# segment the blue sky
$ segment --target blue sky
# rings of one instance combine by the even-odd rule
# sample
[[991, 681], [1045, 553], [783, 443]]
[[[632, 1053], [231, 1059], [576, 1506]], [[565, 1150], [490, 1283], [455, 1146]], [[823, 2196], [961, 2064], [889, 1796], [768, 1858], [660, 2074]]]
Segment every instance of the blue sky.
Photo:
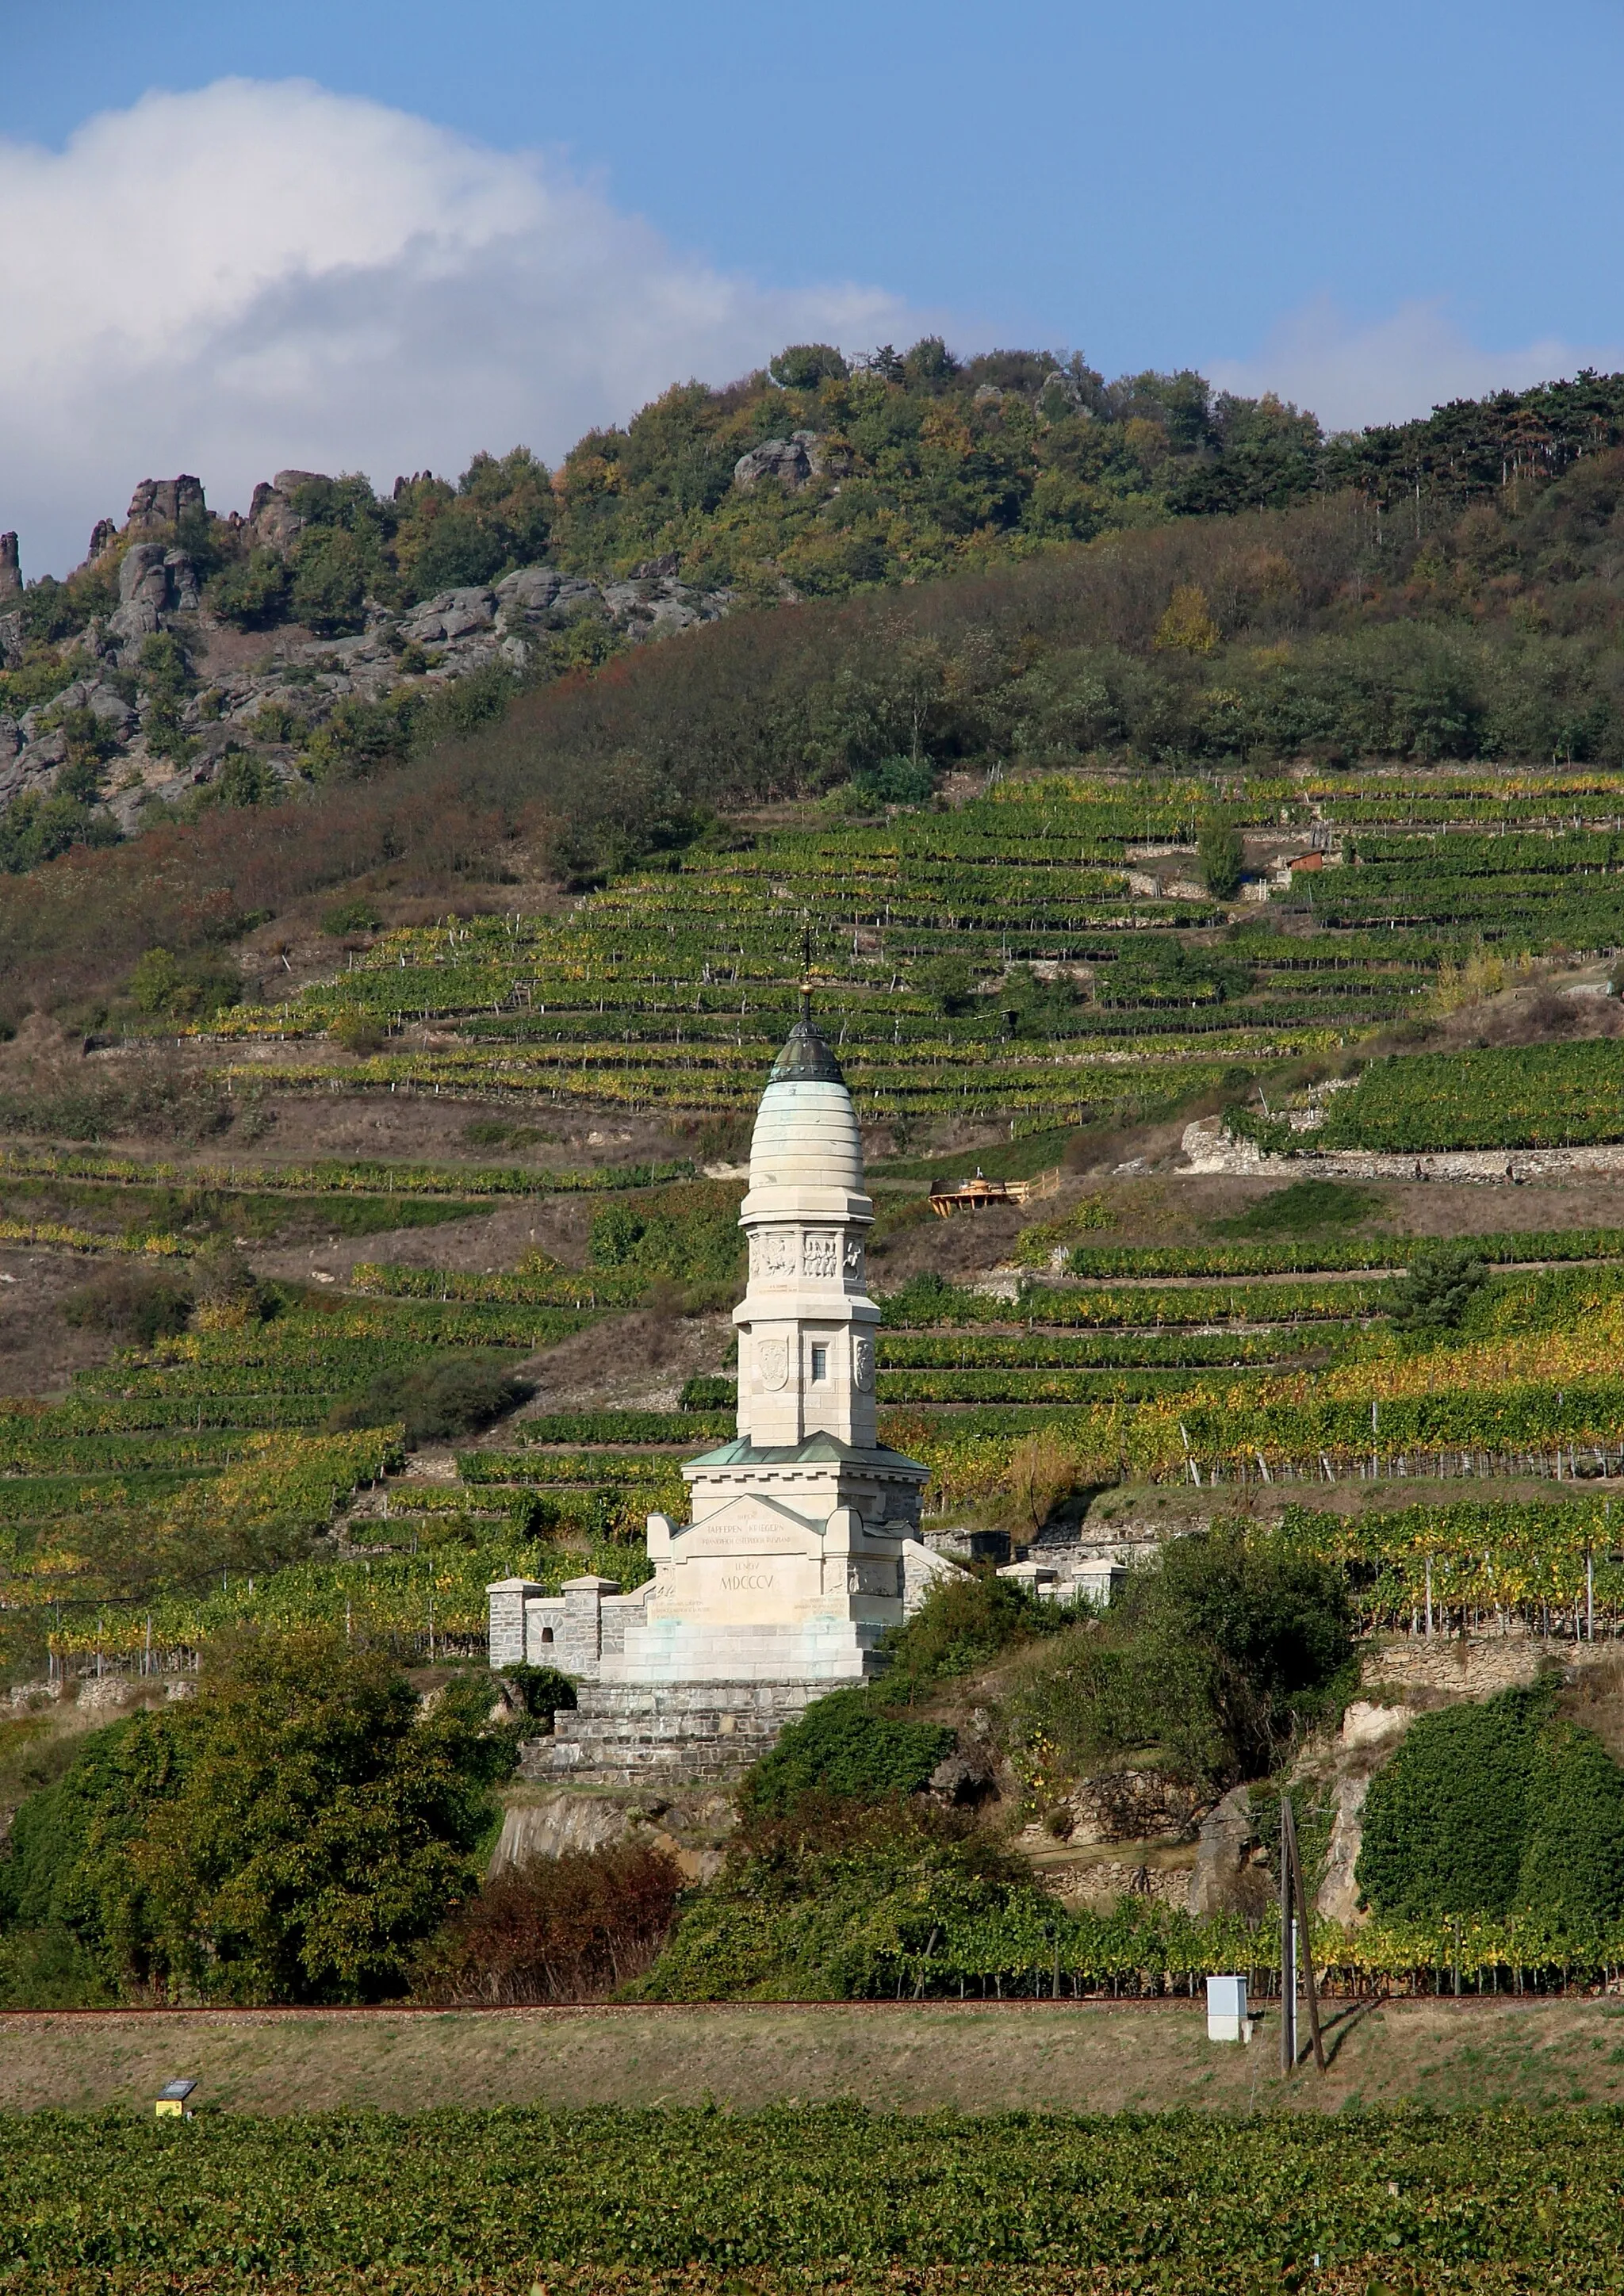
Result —
[[[1593, 0], [1550, 0], [1536, 19], [1504, 4], [1212, 7], [829, 0], [816, 12], [623, 0], [612, 10], [488, 0], [475, 12], [407, 0], [279, 0], [275, 9], [176, 0], [156, 12], [86, 0], [23, 12], [10, 0], [0, 101], [0, 290], [13, 276], [26, 324], [0, 354], [0, 525], [32, 524], [34, 570], [73, 547], [81, 523], [167, 456], [188, 454], [226, 500], [277, 463], [320, 455], [418, 466], [521, 436], [554, 455], [587, 420], [616, 418], [678, 373], [724, 379], [774, 348], [775, 328], [836, 332], [850, 347], [939, 324], [955, 343], [1080, 347], [1105, 371], [1192, 364], [1238, 388], [1278, 387], [1339, 424], [1423, 412], [1434, 398], [1624, 357], [1624, 291], [1613, 250], [1624, 184], [1616, 93], [1624, 81], [1624, 15]], [[309, 184], [310, 209], [278, 240], [273, 213]], [[368, 201], [412, 219], [394, 238]], [[27, 416], [28, 395], [54, 402], [49, 422]]]

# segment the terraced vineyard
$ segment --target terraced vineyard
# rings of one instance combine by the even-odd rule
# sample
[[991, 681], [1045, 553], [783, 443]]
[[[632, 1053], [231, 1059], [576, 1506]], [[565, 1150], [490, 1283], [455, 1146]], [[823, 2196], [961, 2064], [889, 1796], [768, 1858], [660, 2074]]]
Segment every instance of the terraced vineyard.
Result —
[[744, 1109], [788, 1021], [803, 931], [810, 931], [822, 1010], [865, 1113], [1005, 1115], [1029, 1126], [1184, 1103], [1240, 1067], [1341, 1046], [1411, 1011], [1446, 963], [1463, 962], [1480, 943], [1511, 958], [1553, 945], [1603, 951], [1624, 940], [1624, 776], [1603, 772], [1497, 777], [1407, 773], [1248, 779], [1229, 791], [1230, 810], [1249, 830], [1263, 906], [1218, 904], [1194, 886], [1193, 830], [1214, 790], [1171, 779], [1116, 783], [1079, 775], [1000, 783], [956, 811], [905, 814], [881, 826], [786, 830], [736, 852], [685, 854], [677, 865], [587, 895], [563, 922], [517, 914], [383, 934], [337, 979], [272, 1007], [242, 1007], [224, 1024], [230, 1037], [312, 1041], [346, 1022], [437, 1031], [435, 1046], [276, 1066], [283, 1081], [514, 1095], [644, 1108]]
[[[1411, 770], [1236, 780], [1226, 790], [1261, 901], [1216, 902], [1193, 883], [1193, 836], [1211, 786], [1078, 775], [995, 784], [962, 808], [726, 840], [586, 897], [562, 920], [514, 914], [381, 933], [332, 981], [227, 1015], [198, 1047], [236, 1086], [455, 1096], [696, 1115], [747, 1110], [786, 1026], [803, 932], [810, 931], [822, 1011], [865, 1115], [899, 1126], [996, 1117], [1013, 1140], [981, 1151], [990, 1172], [1055, 1168], [1075, 1126], [1186, 1113], [1302, 1062], [1356, 1062], [1369, 1030], [1417, 1012], [1444, 967], [1609, 952], [1624, 939], [1624, 775], [1596, 771], [1502, 775]], [[7, 1637], [70, 1664], [161, 1663], [227, 1625], [322, 1617], [411, 1652], [480, 1646], [487, 1578], [520, 1568], [550, 1584], [588, 1562], [625, 1581], [640, 1578], [643, 1514], [682, 1503], [677, 1462], [731, 1428], [732, 1382], [715, 1372], [689, 1380], [680, 1410], [614, 1406], [502, 1417], [488, 1447], [459, 1439], [455, 1483], [400, 1475], [399, 1381], [448, 1364], [512, 1367], [678, 1283], [693, 1314], [724, 1305], [736, 1259], [737, 1181], [702, 1181], [685, 1160], [557, 1168], [449, 1159], [145, 1158], [42, 1144], [0, 1156], [1, 1242], [182, 1271], [198, 1254], [200, 1207], [255, 1247], [296, 1211], [349, 1237], [475, 1218], [506, 1202], [609, 1192], [584, 1267], [534, 1250], [490, 1271], [377, 1253], [332, 1292], [274, 1285], [255, 1314], [210, 1318], [78, 1375], [62, 1399], [0, 1410], [0, 1516]], [[1388, 1316], [1421, 1238], [1371, 1233], [1131, 1244], [1094, 1232], [1114, 1217], [1097, 1193], [1028, 1216], [1000, 1284], [892, 1283], [878, 1364], [884, 1438], [928, 1463], [934, 1518], [1037, 1523], [1052, 1493], [1126, 1481], [1226, 1490], [1300, 1485], [1292, 1536], [1348, 1562], [1372, 1621], [1489, 1611], [1620, 1610], [1611, 1521], [1566, 1485], [1624, 1468], [1624, 1227], [1505, 1226], [1473, 1247], [1497, 1270], [1459, 1331], [1403, 1340]], [[1398, 1147], [1624, 1139], [1618, 1042], [1379, 1057], [1328, 1103], [1321, 1144]], [[1313, 1488], [1421, 1477], [1450, 1483], [1421, 1513], [1407, 1488], [1358, 1542]], [[894, 1155], [875, 1176], [887, 1223], [901, 1234], [943, 1164]], [[1549, 1482], [1549, 1505], [1494, 1513], [1505, 1476]], [[356, 1021], [390, 1032], [382, 1051], [357, 1058], [332, 1040]]]

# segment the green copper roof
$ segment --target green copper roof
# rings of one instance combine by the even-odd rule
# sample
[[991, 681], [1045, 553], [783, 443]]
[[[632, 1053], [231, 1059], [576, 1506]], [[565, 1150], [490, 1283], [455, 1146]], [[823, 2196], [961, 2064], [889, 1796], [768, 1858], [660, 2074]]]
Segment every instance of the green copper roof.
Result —
[[812, 1016], [810, 990], [802, 988], [800, 1014], [770, 1072], [768, 1084], [820, 1081], [844, 1085], [845, 1081], [839, 1062]]
[[833, 1435], [819, 1431], [794, 1446], [757, 1447], [742, 1438], [684, 1464], [692, 1466], [732, 1466], [839, 1464], [849, 1461], [857, 1464], [912, 1470], [922, 1474], [929, 1472], [919, 1464], [884, 1446], [869, 1448], [849, 1446]]

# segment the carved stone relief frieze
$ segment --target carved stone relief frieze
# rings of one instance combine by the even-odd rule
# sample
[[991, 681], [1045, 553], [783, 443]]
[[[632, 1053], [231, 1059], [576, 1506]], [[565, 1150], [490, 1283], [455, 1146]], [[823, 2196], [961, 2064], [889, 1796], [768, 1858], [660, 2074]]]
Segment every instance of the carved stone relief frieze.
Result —
[[831, 1281], [837, 1273], [837, 1238], [832, 1234], [812, 1233], [804, 1237], [803, 1256], [804, 1272], [808, 1278]]

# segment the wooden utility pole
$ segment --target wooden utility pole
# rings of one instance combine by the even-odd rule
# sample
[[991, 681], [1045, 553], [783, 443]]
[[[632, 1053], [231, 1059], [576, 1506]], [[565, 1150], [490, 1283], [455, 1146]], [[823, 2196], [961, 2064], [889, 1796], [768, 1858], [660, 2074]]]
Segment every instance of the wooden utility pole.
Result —
[[1326, 2065], [1318, 2014], [1316, 1987], [1311, 1948], [1310, 1910], [1305, 1891], [1290, 1796], [1282, 1796], [1281, 1806], [1282, 2021], [1281, 2057], [1283, 2072], [1294, 2071], [1298, 2058], [1296, 2009], [1296, 1947], [1300, 1943], [1313, 2049], [1316, 2068], [1324, 2074]]

